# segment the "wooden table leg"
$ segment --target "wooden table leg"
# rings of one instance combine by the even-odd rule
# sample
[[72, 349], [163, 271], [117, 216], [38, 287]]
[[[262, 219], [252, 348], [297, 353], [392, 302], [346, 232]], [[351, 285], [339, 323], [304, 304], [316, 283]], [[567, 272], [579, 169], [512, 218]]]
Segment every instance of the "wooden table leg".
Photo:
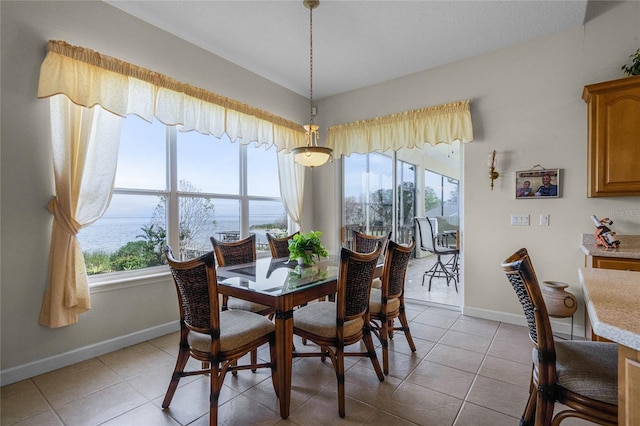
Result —
[[287, 419], [290, 411], [291, 383], [292, 374], [293, 344], [293, 310], [283, 312], [277, 312], [275, 316], [276, 348], [277, 346], [277, 369], [279, 390], [280, 410], [280, 414], [283, 419]]

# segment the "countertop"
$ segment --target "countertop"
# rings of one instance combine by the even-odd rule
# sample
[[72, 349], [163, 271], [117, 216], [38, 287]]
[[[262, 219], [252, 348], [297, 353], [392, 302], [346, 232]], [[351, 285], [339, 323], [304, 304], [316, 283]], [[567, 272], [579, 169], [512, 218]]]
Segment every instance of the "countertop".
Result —
[[640, 272], [607, 269], [581, 268], [578, 273], [583, 289], [586, 308], [595, 334], [640, 352]]
[[582, 234], [582, 241], [581, 248], [584, 253], [589, 256], [593, 256], [619, 258], [640, 259], [640, 235], [616, 235], [616, 238], [621, 242], [620, 246], [616, 249], [605, 248], [600, 246], [595, 245], [595, 239], [593, 234]]

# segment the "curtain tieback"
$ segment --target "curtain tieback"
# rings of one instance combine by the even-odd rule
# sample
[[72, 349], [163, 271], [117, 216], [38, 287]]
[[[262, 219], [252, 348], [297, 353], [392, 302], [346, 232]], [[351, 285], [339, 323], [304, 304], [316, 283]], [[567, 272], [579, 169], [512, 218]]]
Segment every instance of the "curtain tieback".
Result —
[[57, 197], [52, 197], [47, 206], [49, 211], [53, 214], [55, 219], [68, 233], [72, 235], [76, 235], [81, 228], [81, 224], [78, 222], [61, 207], [57, 200]]

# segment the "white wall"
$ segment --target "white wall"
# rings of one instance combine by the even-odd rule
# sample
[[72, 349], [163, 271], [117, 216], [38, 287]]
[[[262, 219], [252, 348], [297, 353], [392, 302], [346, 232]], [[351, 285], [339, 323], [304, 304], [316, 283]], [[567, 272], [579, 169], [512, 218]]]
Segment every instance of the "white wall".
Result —
[[[616, 6], [582, 28], [329, 99], [319, 102], [320, 124], [329, 125], [463, 99], [471, 99], [476, 141], [465, 146], [463, 175], [465, 223], [464, 234], [465, 313], [516, 321], [522, 316], [498, 264], [509, 254], [524, 245], [530, 249], [541, 278], [571, 282], [573, 292], [578, 293], [576, 269], [583, 263], [578, 246], [581, 233], [592, 231], [589, 214], [613, 216], [616, 232], [640, 234], [639, 198], [586, 199], [586, 106], [580, 98], [583, 85], [620, 77], [619, 67], [640, 43], [640, 3], [631, 2]], [[0, 312], [1, 352], [0, 377], [2, 385], [163, 333], [175, 326], [177, 311], [174, 290], [167, 276], [142, 285], [92, 293], [92, 310], [82, 315], [79, 324], [52, 330], [38, 325], [37, 320], [46, 283], [51, 217], [45, 206], [53, 193], [49, 140], [48, 101], [36, 99], [38, 74], [48, 39], [59, 39], [102, 52], [272, 112], [302, 124], [306, 119], [307, 100], [100, 2], [1, 2], [2, 73], [1, 182]], [[305, 229], [323, 229], [329, 247], [338, 243], [340, 211], [334, 197], [340, 193], [337, 162], [310, 172], [305, 209]], [[535, 164], [563, 168], [563, 197], [555, 200], [513, 200], [513, 173]], [[551, 227], [509, 228], [510, 213], [529, 213], [535, 221], [539, 212], [551, 214]], [[500, 152], [500, 178], [494, 191], [489, 191], [485, 154], [494, 148]]]
[[[580, 99], [584, 85], [623, 77], [620, 67], [640, 45], [640, 2], [626, 2], [619, 4], [610, 3], [604, 13], [582, 27], [438, 68], [322, 100], [319, 104], [321, 131], [325, 134], [328, 126], [466, 99], [470, 99], [475, 139], [463, 148], [463, 245], [464, 313], [485, 318], [519, 322], [522, 316], [521, 309], [500, 268], [500, 263], [518, 248], [528, 247], [540, 279], [565, 281], [571, 285], [570, 290], [583, 300], [576, 270], [585, 263], [579, 247], [581, 234], [594, 232], [589, 215], [610, 216], [614, 221], [613, 229], [621, 234], [640, 234], [640, 197], [625, 197], [590, 199], [586, 197], [587, 161], [587, 137], [586, 104]], [[558, 199], [514, 200], [515, 171], [528, 169], [537, 164], [561, 169], [562, 196]], [[315, 186], [316, 229], [335, 229], [341, 210], [331, 192], [331, 187], [339, 191], [338, 173], [327, 167], [316, 170]], [[498, 170], [501, 174], [492, 193], [488, 180], [487, 155], [493, 149], [498, 150]], [[531, 227], [513, 227], [509, 225], [512, 213], [531, 215]], [[541, 213], [550, 214], [550, 227], [540, 227], [537, 222]], [[577, 312], [575, 320], [579, 328], [583, 323], [583, 308]]]
[[144, 285], [92, 292], [92, 309], [81, 316], [79, 324], [58, 329], [51, 329], [38, 325], [38, 316], [46, 286], [51, 216], [45, 207], [53, 192], [49, 129], [48, 101], [35, 98], [40, 65], [45, 56], [47, 40], [57, 39], [88, 48], [163, 73], [181, 81], [230, 97], [301, 123], [305, 121], [309, 102], [304, 98], [136, 19], [103, 2], [13, 2], [1, 1], [2, 104], [1, 190], [1, 380], [4, 384], [149, 338], [177, 329], [178, 310], [174, 287], [168, 275], [149, 281]]

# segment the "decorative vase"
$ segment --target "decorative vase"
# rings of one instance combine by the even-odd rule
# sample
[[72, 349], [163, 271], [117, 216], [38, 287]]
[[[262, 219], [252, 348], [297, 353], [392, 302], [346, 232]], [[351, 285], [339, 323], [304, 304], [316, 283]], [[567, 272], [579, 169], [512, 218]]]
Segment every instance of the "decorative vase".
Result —
[[577, 311], [577, 300], [575, 296], [569, 292], [565, 290], [568, 286], [568, 284], [554, 281], [544, 281], [541, 290], [549, 316], [563, 318], [572, 316]]

